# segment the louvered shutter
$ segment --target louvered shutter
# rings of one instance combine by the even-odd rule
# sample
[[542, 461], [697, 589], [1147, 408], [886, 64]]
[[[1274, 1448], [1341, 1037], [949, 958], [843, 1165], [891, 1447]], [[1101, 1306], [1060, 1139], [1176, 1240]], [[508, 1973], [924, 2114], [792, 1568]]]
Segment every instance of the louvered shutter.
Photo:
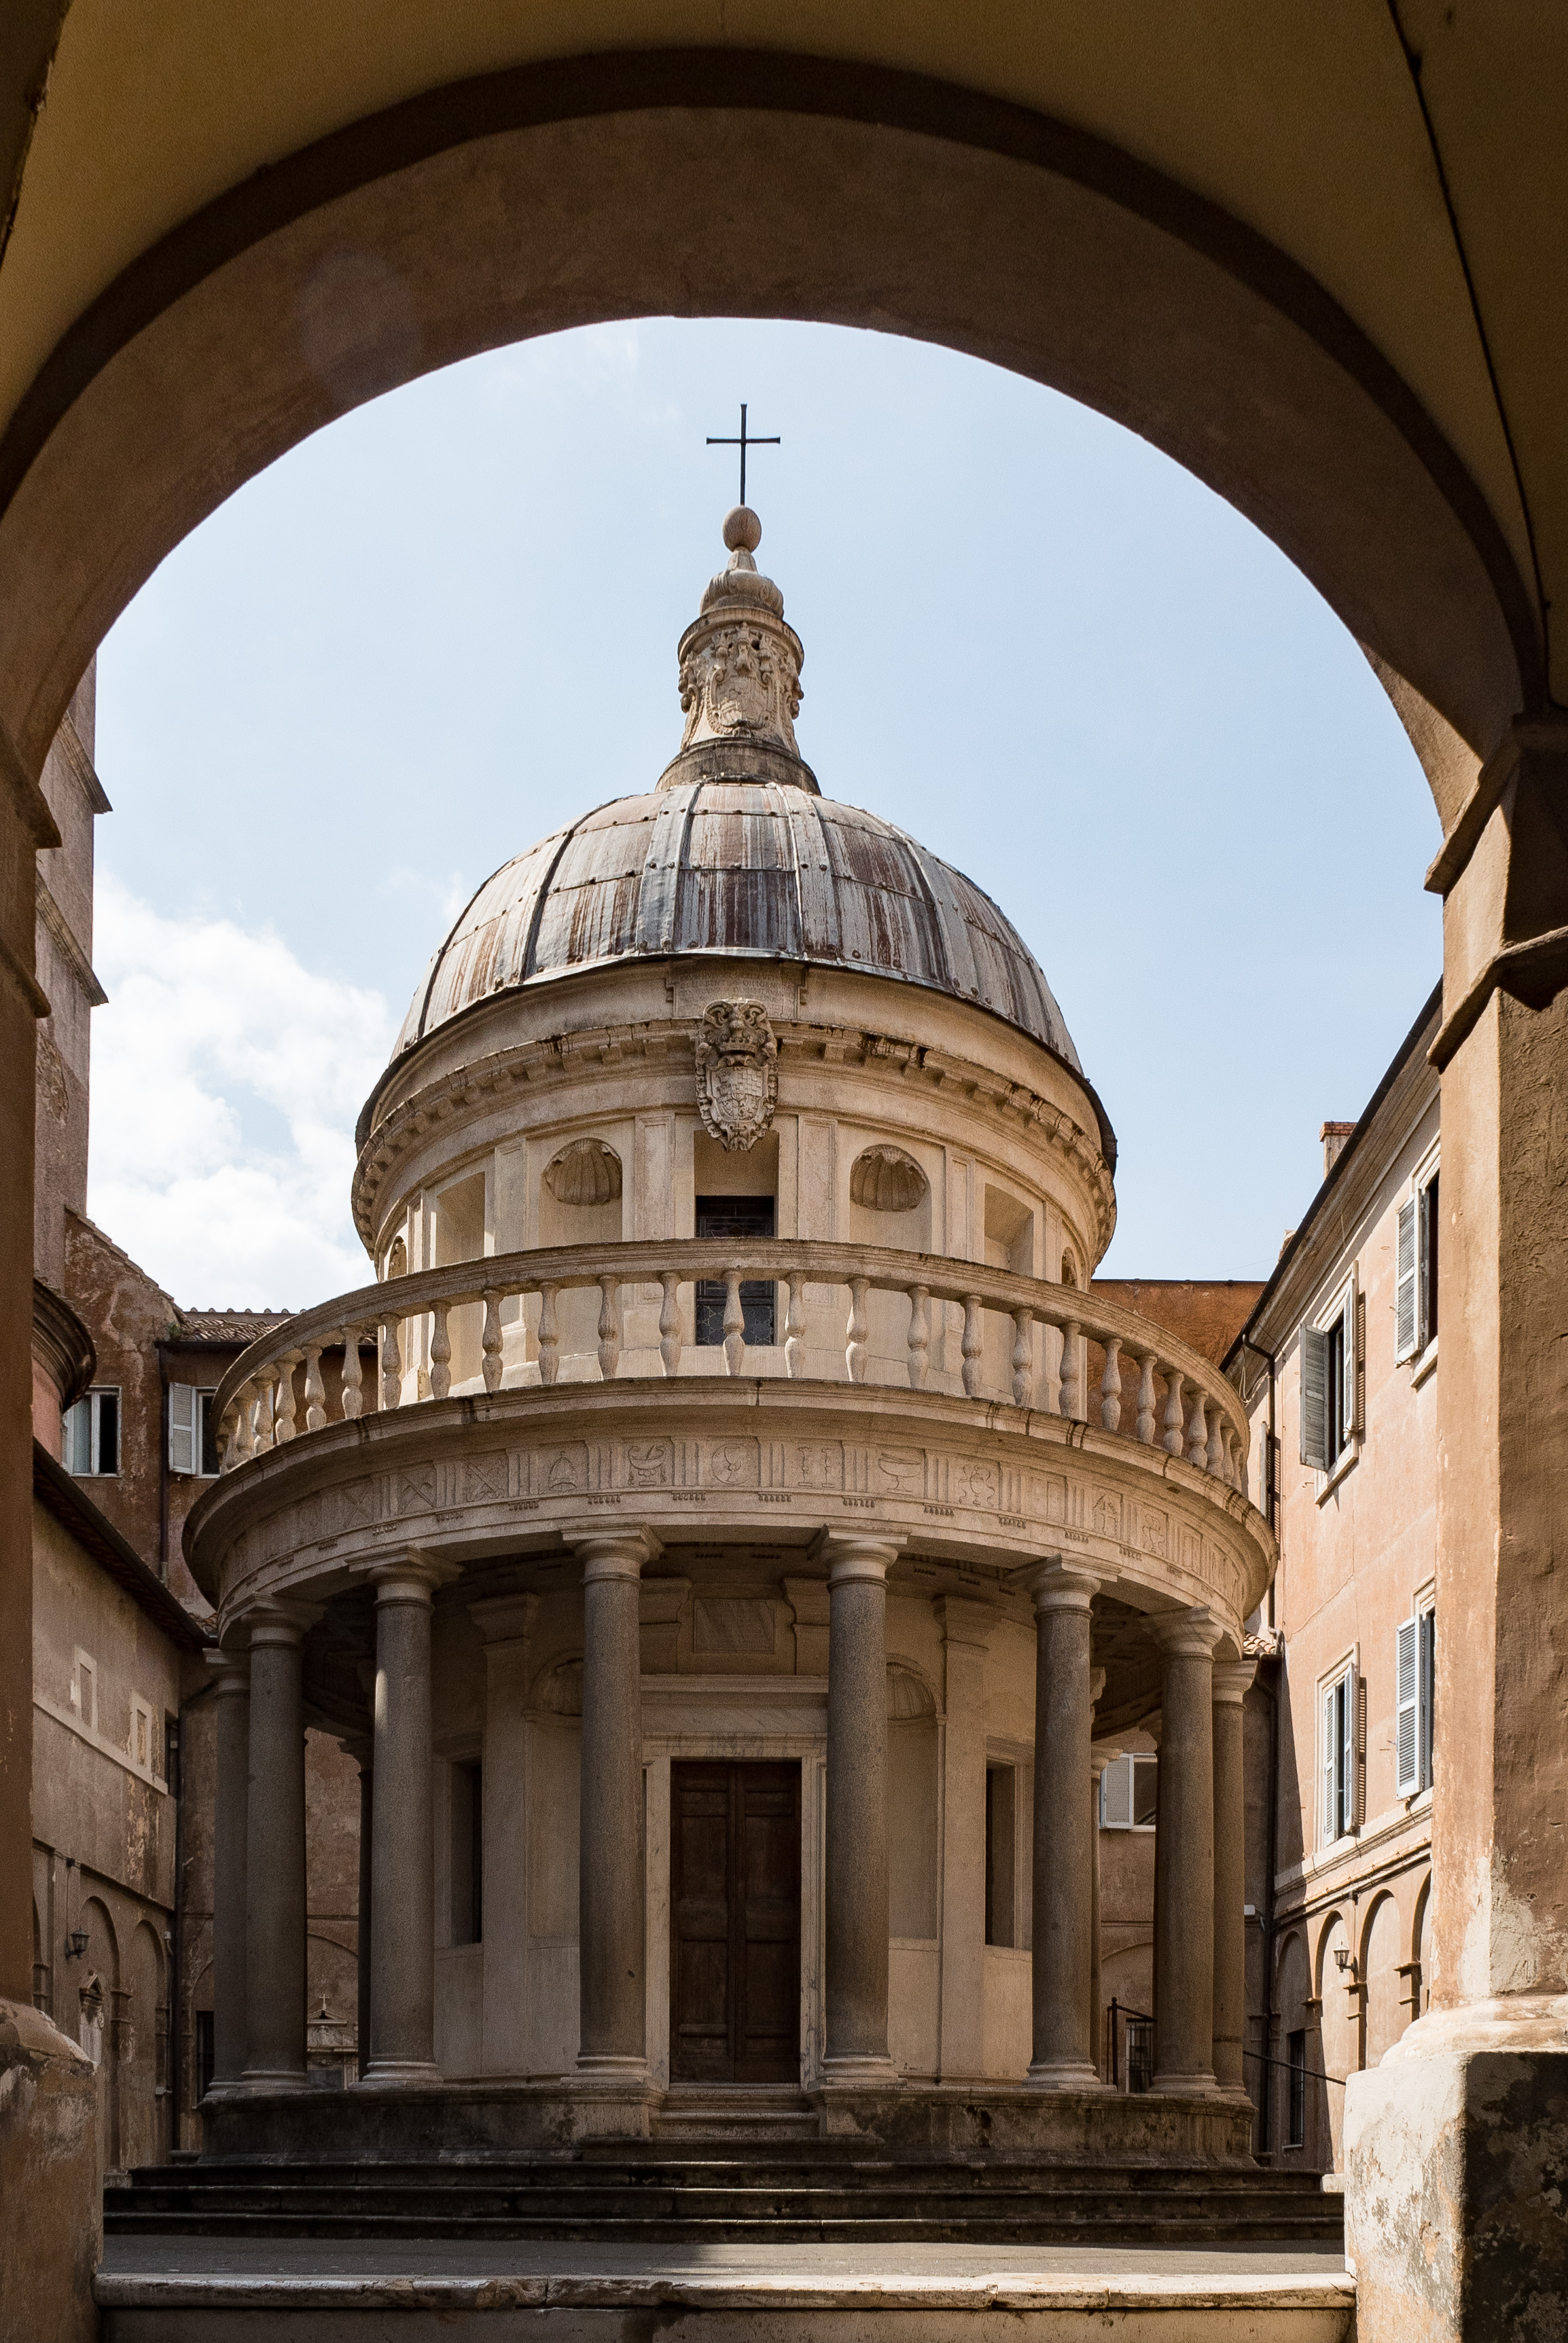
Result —
[[1419, 1242], [1420, 1199], [1412, 1198], [1400, 1208], [1397, 1223], [1395, 1310], [1395, 1363], [1411, 1357], [1420, 1346]]
[[1101, 1775], [1101, 1824], [1110, 1828], [1127, 1828], [1131, 1822], [1131, 1757], [1121, 1756], [1109, 1764]]
[[1418, 1757], [1421, 1788], [1431, 1787], [1433, 1778], [1432, 1755], [1435, 1619], [1433, 1611], [1428, 1610], [1421, 1615], [1418, 1674]]
[[1327, 1471], [1327, 1408], [1329, 1362], [1329, 1342], [1326, 1332], [1303, 1326], [1301, 1336], [1301, 1460], [1303, 1465]]
[[1412, 1795], [1421, 1788], [1420, 1702], [1420, 1620], [1412, 1617], [1396, 1626], [1396, 1789], [1400, 1795]]
[[1359, 1322], [1357, 1282], [1353, 1274], [1346, 1290], [1343, 1305], [1342, 1351], [1343, 1377], [1342, 1422], [1347, 1445], [1351, 1434], [1362, 1429], [1358, 1406], [1360, 1388], [1358, 1345], [1357, 1339]]
[[1332, 1685], [1324, 1692], [1322, 1738], [1322, 1835], [1324, 1845], [1331, 1844], [1339, 1835], [1336, 1789], [1338, 1746], [1335, 1687]]
[[1353, 1673], [1347, 1673], [1340, 1686], [1342, 1731], [1341, 1817], [1340, 1828], [1344, 1832], [1352, 1831], [1357, 1819], [1356, 1780], [1356, 1747], [1357, 1682]]
[[194, 1387], [171, 1383], [168, 1388], [169, 1430], [168, 1463], [171, 1473], [190, 1475], [198, 1469], [196, 1392]]

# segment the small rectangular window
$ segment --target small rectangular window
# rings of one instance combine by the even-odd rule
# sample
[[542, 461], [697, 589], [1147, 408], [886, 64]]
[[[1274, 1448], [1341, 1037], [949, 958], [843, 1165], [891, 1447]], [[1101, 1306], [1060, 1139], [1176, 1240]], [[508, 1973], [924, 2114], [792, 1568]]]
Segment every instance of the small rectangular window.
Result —
[[1156, 1824], [1158, 1788], [1158, 1758], [1147, 1753], [1125, 1753], [1110, 1763], [1101, 1774], [1100, 1817], [1101, 1828], [1153, 1830]]
[[118, 1475], [120, 1442], [120, 1393], [116, 1387], [94, 1388], [65, 1414], [63, 1429], [63, 1461], [67, 1470], [77, 1477]]
[[1354, 1829], [1356, 1821], [1357, 1679], [1353, 1665], [1322, 1688], [1320, 1758], [1322, 1782], [1321, 1828], [1322, 1845], [1331, 1845]]
[[79, 1649], [75, 1655], [74, 1678], [72, 1687], [72, 1699], [82, 1723], [89, 1731], [95, 1731], [97, 1726], [97, 1674], [95, 1661]]
[[1287, 2038], [1287, 2058], [1288, 2080], [1285, 2147], [1299, 2147], [1304, 2146], [1306, 2098], [1306, 2034], [1304, 2028], [1289, 2032]]
[[482, 1943], [483, 1857], [483, 1802], [481, 1765], [475, 1761], [454, 1763], [451, 1767], [451, 1942], [456, 1945]]
[[216, 1428], [210, 1405], [216, 1393], [210, 1389], [171, 1383], [168, 1388], [168, 1469], [175, 1474], [212, 1477], [217, 1474]]
[[[695, 1234], [699, 1241], [736, 1241], [738, 1249], [737, 1267], [744, 1267], [745, 1239], [774, 1239], [777, 1204], [771, 1196], [698, 1196], [695, 1201]], [[749, 1347], [769, 1346], [776, 1342], [776, 1291], [772, 1281], [749, 1280], [742, 1281], [739, 1292], [744, 1319], [744, 1341]], [[695, 1286], [695, 1342], [699, 1345], [718, 1345], [723, 1342], [727, 1287], [721, 1280], [702, 1280]]]
[[220, 1469], [217, 1441], [218, 1423], [215, 1406], [216, 1390], [203, 1390], [196, 1392], [197, 1412], [197, 1472], [201, 1477], [217, 1477]]
[[985, 1906], [985, 1943], [1000, 1947], [1015, 1945], [1015, 1883], [1016, 1770], [1009, 1765], [988, 1765], [986, 1776], [985, 1854], [986, 1898]]
[[1419, 1222], [1418, 1335], [1421, 1349], [1425, 1350], [1437, 1336], [1438, 1324], [1439, 1175], [1436, 1172], [1421, 1192]]

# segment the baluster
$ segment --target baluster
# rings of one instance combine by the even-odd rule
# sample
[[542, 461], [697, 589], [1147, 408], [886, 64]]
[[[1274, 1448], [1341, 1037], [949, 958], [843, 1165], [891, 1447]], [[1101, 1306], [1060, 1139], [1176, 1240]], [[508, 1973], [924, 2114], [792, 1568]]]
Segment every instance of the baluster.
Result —
[[672, 1378], [678, 1374], [682, 1353], [682, 1342], [678, 1305], [678, 1277], [674, 1272], [661, 1272], [662, 1299], [659, 1322], [660, 1354], [664, 1374]]
[[924, 1389], [928, 1373], [930, 1325], [928, 1288], [918, 1283], [909, 1289], [910, 1310], [908, 1335], [908, 1368], [910, 1385], [917, 1390]]
[[1156, 1433], [1155, 1390], [1155, 1355], [1151, 1351], [1139, 1353], [1140, 1373], [1137, 1405], [1136, 1437], [1143, 1444], [1153, 1444]]
[[300, 1357], [298, 1352], [289, 1352], [280, 1363], [279, 1376], [275, 1409], [274, 1444], [284, 1444], [297, 1436], [297, 1407], [294, 1379], [296, 1366]]
[[722, 1338], [728, 1373], [733, 1377], [743, 1372], [745, 1355], [744, 1312], [740, 1296], [740, 1272], [737, 1267], [726, 1272], [726, 1293], [722, 1329]]
[[621, 1346], [620, 1284], [618, 1279], [603, 1275], [600, 1279], [601, 1304], [598, 1325], [598, 1355], [601, 1379], [607, 1381], [616, 1379]]
[[1078, 1322], [1070, 1320], [1064, 1323], [1063, 1332], [1060, 1412], [1063, 1416], [1076, 1420], [1085, 1416], [1082, 1366], [1079, 1347], [1081, 1330]]
[[236, 1459], [242, 1463], [248, 1460], [254, 1452], [253, 1413], [255, 1385], [247, 1381], [237, 1395], [237, 1414], [235, 1442]]
[[258, 1394], [256, 1403], [253, 1453], [264, 1453], [273, 1446], [275, 1379], [265, 1373], [258, 1380]]
[[805, 1366], [805, 1323], [803, 1300], [804, 1278], [799, 1272], [791, 1272], [789, 1279], [789, 1303], [786, 1325], [785, 1357], [788, 1374], [792, 1378], [802, 1376]]
[[236, 1451], [237, 1427], [237, 1412], [232, 1401], [226, 1409], [220, 1423], [218, 1436], [220, 1473], [226, 1473], [234, 1469], [239, 1460]]
[[445, 1301], [437, 1301], [433, 1305], [433, 1328], [430, 1346], [429, 1396], [438, 1402], [449, 1395], [451, 1348], [447, 1323], [449, 1304]]
[[1187, 1426], [1186, 1459], [1191, 1464], [1202, 1470], [1206, 1462], [1208, 1443], [1204, 1397], [1201, 1387], [1194, 1383], [1192, 1409]]
[[868, 1326], [866, 1302], [869, 1282], [865, 1276], [849, 1279], [850, 1306], [846, 1332], [846, 1357], [849, 1374], [852, 1383], [864, 1383], [867, 1373], [867, 1339]]
[[500, 1387], [503, 1372], [503, 1338], [501, 1322], [502, 1296], [496, 1289], [487, 1289], [483, 1295], [485, 1312], [482, 1337], [483, 1377], [486, 1392], [491, 1394]]
[[1206, 1448], [1206, 1468], [1211, 1474], [1222, 1479], [1226, 1479], [1225, 1433], [1220, 1404], [1218, 1401], [1214, 1403], [1213, 1418], [1209, 1429]]
[[1015, 1406], [1025, 1409], [1031, 1408], [1033, 1402], [1035, 1375], [1034, 1363], [1034, 1312], [1029, 1307], [1020, 1307], [1012, 1313], [1014, 1338], [1010, 1362], [1012, 1373], [1012, 1396]]
[[342, 1378], [342, 1413], [344, 1420], [352, 1421], [360, 1419], [363, 1410], [363, 1371], [359, 1348], [363, 1329], [350, 1326], [343, 1332], [344, 1357]]
[[307, 1406], [306, 1427], [308, 1433], [326, 1427], [327, 1420], [325, 1403], [325, 1390], [320, 1365], [322, 1344], [315, 1343], [303, 1346], [306, 1371], [304, 1392]]
[[1173, 1368], [1168, 1368], [1166, 1372], [1166, 1400], [1163, 1413], [1164, 1436], [1162, 1444], [1167, 1453], [1179, 1456], [1182, 1453], [1182, 1431], [1184, 1417], [1181, 1396], [1184, 1378]]
[[399, 1321], [388, 1320], [383, 1324], [382, 1374], [382, 1404], [384, 1412], [395, 1410], [400, 1405], [402, 1386], [402, 1365], [398, 1337]]
[[980, 1378], [980, 1363], [983, 1345], [983, 1328], [980, 1300], [978, 1294], [969, 1293], [963, 1297], [964, 1320], [961, 1341], [962, 1377], [965, 1394], [972, 1398], [978, 1394]]
[[558, 1288], [554, 1282], [544, 1282], [540, 1288], [540, 1310], [537, 1338], [540, 1380], [542, 1386], [550, 1387], [556, 1383], [558, 1370], [558, 1350], [559, 1341], [557, 1307]]
[[1122, 1379], [1120, 1363], [1121, 1338], [1108, 1336], [1105, 1342], [1105, 1363], [1101, 1388], [1101, 1417], [1102, 1428], [1114, 1433], [1120, 1427]]
[[1043, 1412], [1050, 1414], [1060, 1414], [1061, 1408], [1060, 1345], [1050, 1336], [1061, 1334], [1052, 1320], [1046, 1322], [1046, 1340], [1043, 1346], [1044, 1370], [1041, 1383], [1040, 1405]]

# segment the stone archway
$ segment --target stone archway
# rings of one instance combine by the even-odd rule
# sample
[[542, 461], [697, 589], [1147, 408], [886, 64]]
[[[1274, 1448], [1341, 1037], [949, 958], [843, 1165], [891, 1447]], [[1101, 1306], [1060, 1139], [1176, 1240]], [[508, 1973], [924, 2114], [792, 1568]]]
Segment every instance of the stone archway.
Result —
[[326, 138], [219, 198], [131, 265], [64, 337], [0, 442], [0, 627], [9, 645], [0, 716], [32, 774], [95, 644], [161, 557], [247, 477], [337, 414], [424, 371], [509, 340], [598, 319], [656, 313], [794, 317], [869, 326], [944, 343], [1061, 389], [1148, 437], [1247, 513], [1306, 572], [1385, 672], [1450, 822], [1475, 765], [1543, 689], [1533, 607], [1490, 511], [1442, 434], [1383, 357], [1300, 266], [1232, 217], [1103, 141], [1037, 114], [908, 74], [805, 57], [689, 50], [555, 61], [433, 91]]

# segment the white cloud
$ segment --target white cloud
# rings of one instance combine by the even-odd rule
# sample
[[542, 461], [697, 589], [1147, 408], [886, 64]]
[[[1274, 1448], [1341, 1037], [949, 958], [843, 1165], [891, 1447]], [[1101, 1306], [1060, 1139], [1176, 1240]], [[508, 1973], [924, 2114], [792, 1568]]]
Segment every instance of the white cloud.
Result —
[[104, 874], [96, 884], [95, 962], [110, 1001], [94, 1013], [88, 1212], [104, 1229], [186, 1306], [302, 1307], [369, 1281], [372, 1272], [351, 1224], [348, 1204], [356, 1116], [389, 1053], [397, 1021], [378, 992], [311, 971], [275, 933], [212, 917], [166, 918]]

